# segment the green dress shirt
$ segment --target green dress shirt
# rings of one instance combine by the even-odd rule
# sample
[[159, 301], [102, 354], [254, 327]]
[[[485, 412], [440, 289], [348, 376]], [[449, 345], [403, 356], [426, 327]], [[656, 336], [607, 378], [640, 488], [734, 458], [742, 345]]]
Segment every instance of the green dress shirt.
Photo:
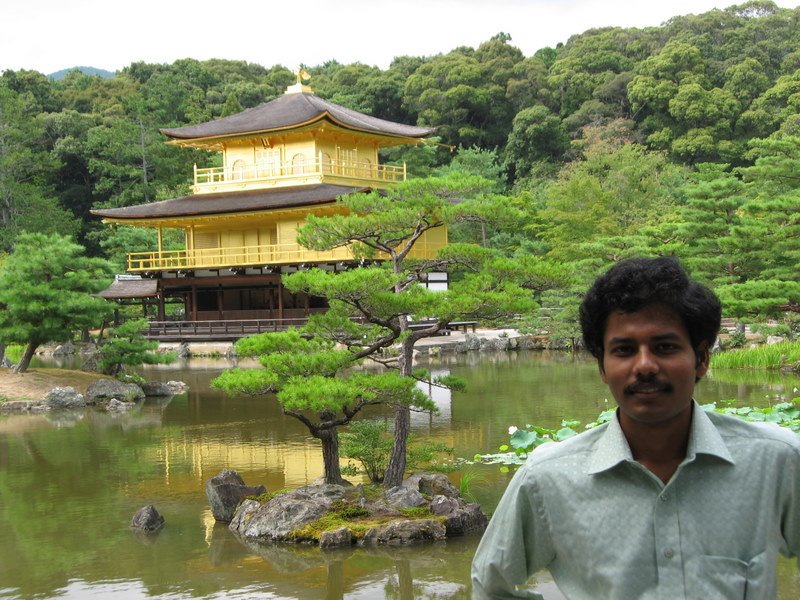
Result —
[[771, 424], [755, 424], [717, 413], [706, 413], [695, 403], [686, 457], [666, 485], [634, 459], [617, 419], [563, 442], [546, 444], [536, 449], [512, 479], [478, 548], [472, 567], [473, 598], [542, 598], [529, 589], [520, 589], [536, 571], [548, 568], [560, 590], [571, 600], [694, 600], [775, 599], [777, 553], [795, 557], [800, 550], [800, 436]]

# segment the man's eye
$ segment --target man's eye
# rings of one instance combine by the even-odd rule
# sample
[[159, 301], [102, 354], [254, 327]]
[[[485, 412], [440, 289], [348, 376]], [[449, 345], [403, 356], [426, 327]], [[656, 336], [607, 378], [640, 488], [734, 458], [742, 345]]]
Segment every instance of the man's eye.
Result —
[[611, 349], [611, 354], [620, 356], [628, 355], [633, 352], [632, 347], [628, 346], [618, 346]]
[[668, 343], [657, 344], [656, 350], [660, 352], [673, 352], [679, 349], [678, 344]]

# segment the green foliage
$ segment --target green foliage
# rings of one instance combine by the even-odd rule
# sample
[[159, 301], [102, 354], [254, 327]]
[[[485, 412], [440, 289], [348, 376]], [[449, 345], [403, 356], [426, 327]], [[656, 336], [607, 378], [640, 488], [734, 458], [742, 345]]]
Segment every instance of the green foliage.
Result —
[[[392, 438], [389, 434], [386, 420], [364, 420], [351, 423], [349, 431], [340, 435], [340, 449], [342, 456], [356, 460], [361, 465], [361, 469], [353, 468], [353, 474], [362, 473], [366, 474], [372, 483], [381, 483], [384, 479], [393, 444]], [[452, 454], [453, 449], [443, 444], [421, 440], [416, 440], [412, 437], [409, 441], [407, 467], [411, 469], [416, 467], [429, 468], [436, 463], [438, 457], [443, 454], [448, 455]]]
[[748, 348], [743, 348], [717, 353], [711, 356], [711, 368], [748, 369], [780, 369], [786, 367], [794, 368], [796, 370], [800, 368], [800, 342], [785, 341], [774, 344]]
[[18, 344], [8, 344], [5, 348], [5, 356], [11, 361], [15, 363], [19, 361], [25, 349], [24, 345]]
[[72, 214], [61, 206], [48, 178], [51, 172], [57, 170], [58, 160], [42, 147], [45, 134], [44, 118], [30, 105], [32, 98], [18, 93], [0, 83], [0, 251], [11, 250], [16, 237], [22, 232], [61, 233], [68, 235], [77, 232], [78, 226]]
[[146, 381], [145, 378], [137, 373], [133, 372], [134, 373], [119, 372], [115, 378], [123, 383], [133, 383], [140, 386], [147, 382]]
[[471, 469], [462, 469], [459, 481], [459, 494], [464, 498], [472, 502], [478, 502], [473, 491], [473, 485], [478, 484], [484, 484], [487, 480], [476, 471]]
[[68, 238], [55, 234], [22, 234], [18, 238], [13, 251], [0, 267], [0, 305], [5, 307], [0, 313], [0, 340], [27, 345], [25, 353], [16, 368], [21, 372], [27, 369], [32, 354], [39, 345], [52, 341], [65, 341], [72, 338], [73, 331], [100, 325], [108, 310], [106, 302], [91, 295], [108, 285], [110, 266], [105, 260], [84, 257], [83, 248]]
[[[756, 407], [746, 407], [736, 408], [732, 406], [728, 406], [718, 407], [714, 404], [703, 405], [702, 408], [708, 411], [713, 411], [736, 416], [744, 420], [754, 422], [767, 422], [776, 424], [791, 429], [796, 433], [800, 434], [800, 409], [797, 408], [800, 403], [800, 398], [796, 398], [791, 402], [784, 402], [776, 404], [772, 406], [760, 408]], [[729, 403], [733, 403], [732, 399]]]
[[400, 508], [400, 513], [405, 517], [409, 519], [429, 519], [435, 516], [430, 512], [429, 506], [421, 506], [419, 507]]
[[127, 321], [112, 329], [109, 338], [99, 347], [99, 366], [104, 373], [111, 375], [119, 375], [125, 366], [138, 366], [144, 364], [165, 364], [173, 361], [176, 357], [176, 353], [156, 353], [158, 342], [149, 340], [143, 336], [142, 331], [147, 325], [147, 321], [143, 319]]

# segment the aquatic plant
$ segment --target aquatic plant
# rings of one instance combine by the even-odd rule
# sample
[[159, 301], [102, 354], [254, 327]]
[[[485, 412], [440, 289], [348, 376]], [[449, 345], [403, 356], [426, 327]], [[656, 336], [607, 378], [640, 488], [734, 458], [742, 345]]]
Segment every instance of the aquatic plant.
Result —
[[[501, 472], [509, 472], [509, 466], [521, 465], [529, 453], [542, 444], [562, 441], [578, 434], [580, 422], [564, 420], [561, 428], [557, 430], [529, 424], [522, 428], [511, 426], [509, 430], [509, 443], [501, 445], [498, 453], [488, 454], [476, 454], [474, 460], [486, 464], [502, 464]], [[789, 402], [782, 402], [766, 407], [733, 407], [734, 400], [727, 400], [719, 407], [714, 403], [700, 405], [703, 410], [732, 415], [747, 421], [774, 423], [790, 429], [800, 436], [800, 396]], [[585, 425], [583, 429], [590, 429], [608, 421], [613, 417], [616, 409], [610, 409], [600, 413], [597, 419]]]
[[712, 355], [710, 364], [712, 368], [749, 369], [778, 369], [789, 366], [796, 370], [800, 362], [800, 342], [793, 342], [787, 341], [769, 345], [725, 351]]

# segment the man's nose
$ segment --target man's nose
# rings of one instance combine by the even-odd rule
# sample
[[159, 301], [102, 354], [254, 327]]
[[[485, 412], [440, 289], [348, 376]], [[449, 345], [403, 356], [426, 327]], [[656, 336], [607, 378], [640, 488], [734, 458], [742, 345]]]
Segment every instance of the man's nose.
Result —
[[635, 357], [634, 367], [636, 375], [640, 377], [647, 377], [655, 374], [659, 371], [658, 362], [654, 354], [647, 348], [640, 348]]

